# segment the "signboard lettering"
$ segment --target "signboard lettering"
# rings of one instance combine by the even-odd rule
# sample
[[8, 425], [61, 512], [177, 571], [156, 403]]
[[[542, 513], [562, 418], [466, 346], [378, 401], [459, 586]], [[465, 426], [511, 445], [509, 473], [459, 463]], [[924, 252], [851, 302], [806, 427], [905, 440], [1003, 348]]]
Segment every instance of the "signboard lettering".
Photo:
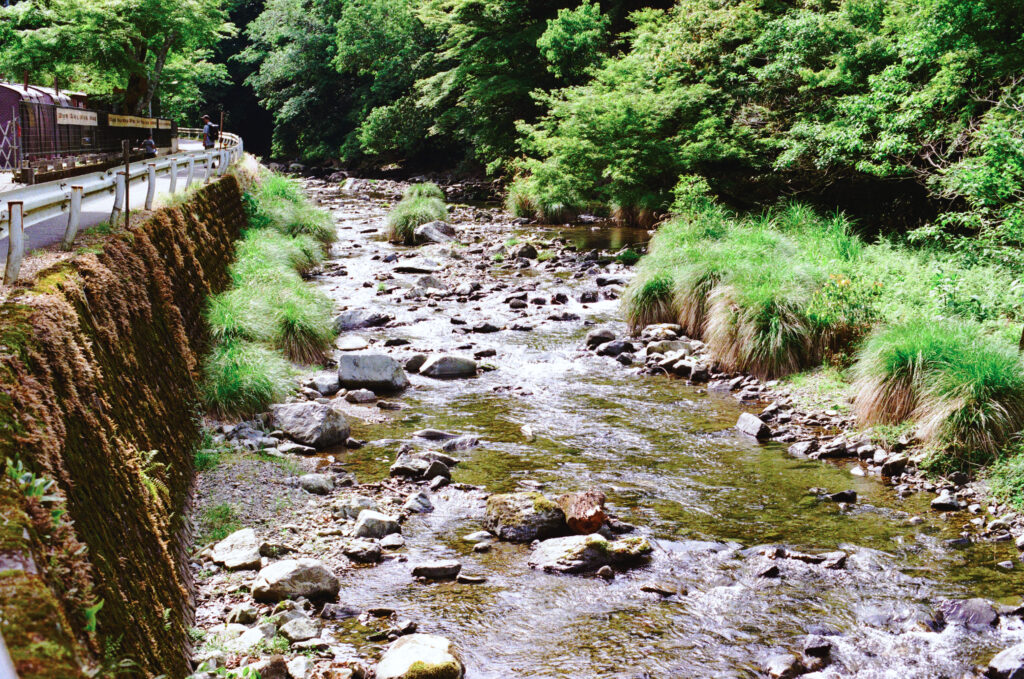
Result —
[[156, 119], [136, 116], [113, 114], [108, 114], [108, 126], [113, 127], [154, 128], [156, 127]]
[[96, 112], [73, 108], [56, 108], [56, 123], [62, 125], [98, 126], [98, 116]]

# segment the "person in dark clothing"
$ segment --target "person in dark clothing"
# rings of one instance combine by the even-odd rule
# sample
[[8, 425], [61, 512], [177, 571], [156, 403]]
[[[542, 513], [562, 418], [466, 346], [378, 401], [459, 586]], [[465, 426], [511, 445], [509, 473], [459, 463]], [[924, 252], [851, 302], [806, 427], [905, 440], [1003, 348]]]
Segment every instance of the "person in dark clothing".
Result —
[[155, 158], [157, 155], [156, 145], [151, 134], [142, 142], [141, 146], [144, 152], [144, 156], [147, 158]]
[[204, 115], [202, 118], [204, 124], [203, 127], [203, 149], [212, 149], [215, 145], [216, 137], [214, 131], [215, 126], [211, 121], [209, 115]]

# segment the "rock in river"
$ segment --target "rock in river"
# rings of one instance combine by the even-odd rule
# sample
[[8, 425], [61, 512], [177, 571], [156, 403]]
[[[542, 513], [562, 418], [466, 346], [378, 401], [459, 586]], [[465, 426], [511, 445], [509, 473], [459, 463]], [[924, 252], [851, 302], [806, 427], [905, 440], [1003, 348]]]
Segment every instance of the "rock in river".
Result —
[[455, 560], [448, 559], [425, 562], [414, 566], [411, 573], [415, 577], [420, 577], [437, 580], [455, 578], [460, 572], [462, 567], [461, 563]]
[[1024, 642], [1003, 650], [991, 659], [984, 676], [990, 679], [1024, 679]]
[[420, 225], [414, 229], [414, 239], [417, 244], [427, 243], [431, 242], [436, 243], [447, 243], [455, 240], [457, 233], [454, 227], [446, 222], [439, 220]]
[[282, 560], [269, 565], [259, 572], [253, 584], [252, 591], [253, 598], [259, 601], [272, 602], [296, 597], [317, 598], [328, 598], [337, 596], [340, 586], [338, 578], [320, 561], [308, 558]]
[[298, 481], [302, 489], [310, 493], [321, 495], [325, 495], [331, 492], [334, 488], [334, 478], [332, 474], [316, 473], [310, 473], [299, 477]]
[[261, 557], [259, 549], [259, 543], [253, 529], [245, 528], [235, 532], [216, 544], [213, 549], [212, 560], [230, 570], [243, 569], [254, 569], [260, 567]]
[[290, 438], [298, 443], [316, 448], [322, 448], [345, 442], [349, 435], [350, 427], [342, 411], [332, 405], [310, 401], [275, 405], [271, 409], [271, 421], [274, 427], [282, 431]]
[[390, 645], [377, 666], [375, 673], [376, 679], [459, 679], [463, 677], [464, 667], [460, 658], [450, 641], [441, 636], [417, 633], [401, 637]]
[[991, 628], [998, 624], [999, 615], [992, 603], [984, 598], [972, 598], [964, 600], [949, 600], [941, 602], [937, 608], [942, 614], [944, 620], [948, 623], [961, 625], [971, 630], [979, 631]]
[[394, 517], [372, 510], [367, 509], [360, 512], [354, 528], [354, 533], [357, 537], [380, 538], [392, 533], [399, 533], [401, 530], [399, 523]]
[[543, 539], [565, 534], [567, 530], [564, 512], [557, 504], [538, 492], [527, 491], [508, 494], [496, 494], [488, 498], [483, 527], [501, 539], [512, 542], [530, 542], [535, 539]]
[[541, 542], [531, 555], [528, 562], [531, 567], [551, 572], [566, 573], [593, 572], [605, 565], [633, 565], [646, 559], [653, 549], [645, 537], [631, 537], [610, 541], [598, 534], [554, 538]]
[[334, 319], [334, 325], [335, 331], [339, 333], [358, 329], [383, 326], [388, 323], [392, 318], [386, 314], [365, 310], [357, 309], [344, 312]]
[[565, 494], [557, 498], [557, 503], [564, 512], [569, 529], [578, 534], [587, 535], [597, 532], [607, 519], [604, 506], [606, 498], [603, 492], [593, 489], [589, 489], [585, 491]]
[[442, 379], [450, 379], [476, 376], [477, 364], [473, 359], [450, 355], [441, 355], [429, 358], [419, 369], [420, 374], [430, 377]]
[[741, 432], [759, 440], [763, 440], [769, 438], [771, 434], [770, 428], [756, 415], [749, 413], [742, 413], [737, 421], [736, 428]]
[[348, 389], [368, 389], [376, 393], [392, 393], [404, 390], [409, 384], [408, 378], [400, 364], [388, 355], [381, 354], [357, 353], [355, 354], [344, 354], [338, 357], [338, 372], [341, 385]]

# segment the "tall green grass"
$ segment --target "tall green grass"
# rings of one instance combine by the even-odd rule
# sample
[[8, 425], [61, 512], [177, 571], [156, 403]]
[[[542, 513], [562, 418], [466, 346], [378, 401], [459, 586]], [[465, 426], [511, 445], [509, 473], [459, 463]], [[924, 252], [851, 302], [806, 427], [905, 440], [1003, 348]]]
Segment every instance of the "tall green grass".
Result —
[[678, 215], [660, 227], [624, 296], [625, 314], [634, 331], [654, 322], [678, 322], [689, 336], [704, 338], [720, 369], [771, 377], [792, 373], [828, 360], [855, 359], [856, 411], [863, 424], [895, 424], [911, 419], [940, 467], [967, 467], [993, 459], [1024, 426], [1024, 369], [1015, 347], [1024, 310], [1019, 273], [994, 264], [961, 263], [953, 253], [886, 242], [865, 244], [842, 215], [822, 215], [799, 203], [784, 204], [756, 215], [737, 216], [703, 195], [677, 203]]
[[[233, 288], [211, 298], [204, 314], [212, 337], [217, 343], [204, 365], [204, 397], [210, 408], [224, 415], [246, 415], [257, 413], [293, 390], [291, 361], [306, 364], [324, 363], [334, 337], [330, 321], [331, 303], [327, 297], [301, 279], [322, 263], [324, 246], [333, 232], [330, 216], [310, 205], [295, 182], [272, 174], [262, 176], [245, 196], [251, 225], [236, 246], [235, 260], [229, 270]], [[316, 215], [299, 221], [281, 216]]]
[[291, 391], [292, 368], [286, 359], [279, 353], [259, 344], [242, 340], [230, 339], [217, 344], [204, 363], [203, 395], [206, 402], [214, 411], [222, 415], [246, 415], [260, 412], [273, 403], [284, 399]]
[[403, 194], [403, 199], [410, 199], [420, 197], [429, 198], [433, 198], [444, 201], [446, 197], [442, 189], [437, 185], [431, 182], [413, 184], [406, 188]]
[[911, 418], [917, 422], [917, 435], [943, 455], [937, 459], [941, 466], [966, 467], [990, 462], [1009, 441], [1024, 429], [1024, 368], [1015, 346], [984, 333], [980, 325], [966, 321], [919, 319], [878, 329], [863, 345], [855, 368], [859, 387], [855, 402], [856, 411], [862, 422], [892, 424]]
[[443, 199], [428, 195], [413, 194], [402, 199], [390, 212], [387, 217], [388, 237], [390, 241], [410, 245], [414, 244], [414, 232], [417, 226], [434, 221], [447, 219], [448, 209]]

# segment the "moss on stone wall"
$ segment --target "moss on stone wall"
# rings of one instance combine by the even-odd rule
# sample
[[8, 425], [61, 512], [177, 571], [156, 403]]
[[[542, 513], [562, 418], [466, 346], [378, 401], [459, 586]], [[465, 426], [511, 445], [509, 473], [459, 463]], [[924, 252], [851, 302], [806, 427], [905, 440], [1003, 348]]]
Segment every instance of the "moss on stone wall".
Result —
[[[193, 473], [192, 450], [198, 438], [197, 358], [207, 344], [201, 312], [207, 296], [225, 288], [232, 247], [246, 221], [237, 180], [230, 176], [199, 190], [186, 204], [161, 210], [128, 232], [112, 235], [99, 253], [82, 255], [48, 270], [14, 292], [0, 310], [0, 457], [18, 458], [35, 471], [57, 481], [74, 527], [72, 536], [57, 532], [33, 545], [36, 562], [50, 565], [30, 583], [18, 572], [0, 571], [0, 613], [5, 621], [18, 617], [25, 602], [46, 599], [40, 581], [52, 595], [39, 609], [71, 639], [71, 656], [95, 656], [100, 644], [119, 640], [119, 653], [136, 661], [146, 673], [180, 677], [188, 673], [189, 635], [193, 606], [184, 540]], [[98, 640], [88, 632], [80, 601], [65, 581], [69, 564], [86, 571], [104, 605], [98, 617]], [[87, 547], [87, 560], [69, 553], [69, 542], [78, 539]], [[169, 490], [166, 496], [149, 491], [154, 473]], [[22, 678], [51, 676], [26, 665]], [[63, 648], [60, 636], [38, 639]], [[155, 451], [153, 467], [144, 453]], [[23, 645], [11, 653], [32, 653]], [[22, 594], [5, 596], [14, 587]]]

